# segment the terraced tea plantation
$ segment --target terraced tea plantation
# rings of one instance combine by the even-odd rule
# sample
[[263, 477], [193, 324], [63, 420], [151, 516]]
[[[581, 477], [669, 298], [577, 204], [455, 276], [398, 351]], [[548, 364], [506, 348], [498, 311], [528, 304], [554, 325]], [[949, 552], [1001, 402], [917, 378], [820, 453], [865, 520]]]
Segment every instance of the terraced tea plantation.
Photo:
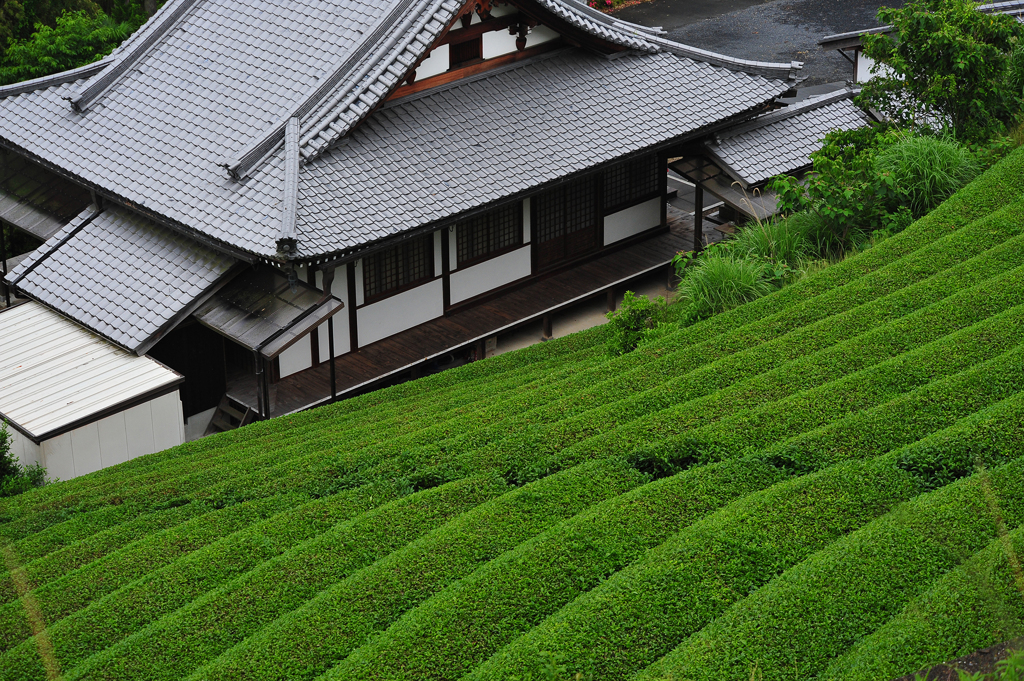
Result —
[[7, 570], [0, 580], [0, 679], [252, 680], [497, 679], [889, 679], [1020, 634], [1024, 627], [1024, 581], [1012, 556], [1024, 547], [1024, 154], [1016, 152], [906, 231], [790, 287], [611, 360], [604, 351], [604, 330], [596, 329], [304, 414], [255, 425], [2, 501], [0, 524]]

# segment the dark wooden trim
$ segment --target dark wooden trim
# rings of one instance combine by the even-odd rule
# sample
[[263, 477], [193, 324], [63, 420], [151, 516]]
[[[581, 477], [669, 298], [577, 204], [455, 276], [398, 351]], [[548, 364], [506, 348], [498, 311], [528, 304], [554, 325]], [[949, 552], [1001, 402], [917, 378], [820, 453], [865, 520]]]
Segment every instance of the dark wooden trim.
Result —
[[562, 40], [555, 39], [525, 50], [503, 55], [468, 66], [451, 70], [398, 88], [388, 97], [387, 101], [395, 100], [475, 75], [541, 54], [563, 46]]
[[489, 32], [497, 31], [508, 28], [522, 19], [519, 15], [507, 15], [500, 17], [492, 18], [466, 28], [461, 28], [448, 31], [444, 36], [434, 43], [433, 49], [442, 45], [467, 41]]
[[664, 189], [644, 195], [640, 198], [627, 201], [607, 209], [603, 209], [601, 214], [602, 218], [609, 216], [622, 211], [642, 204], [654, 199], [661, 198], [665, 198], [667, 186], [666, 180]]
[[[523, 217], [522, 202], [520, 201], [516, 212], [518, 231], [518, 242], [507, 247], [491, 252], [470, 260], [463, 263], [458, 261], [458, 233], [456, 230], [456, 267], [454, 271], [460, 271], [488, 261], [519, 249], [528, 244], [524, 240], [524, 222]], [[454, 223], [450, 226], [457, 230], [459, 223]]]
[[346, 269], [347, 294], [349, 306], [349, 318], [350, 352], [355, 352], [358, 348], [357, 299], [355, 272], [356, 261], [345, 263]]
[[665, 173], [662, 177], [662, 190], [660, 210], [660, 225], [667, 228], [667, 208], [668, 198], [667, 170], [668, 156], [666, 152], [660, 151], [658, 154], [659, 173]]
[[[452, 305], [447, 311], [453, 313], [460, 311], [465, 308], [484, 303], [518, 288], [543, 280], [566, 270], [606, 255], [619, 249], [630, 246], [669, 230], [667, 224], [656, 226], [588, 253], [584, 254], [573, 260], [558, 264], [549, 269], [538, 272], [534, 269], [526, 276], [459, 302]], [[523, 244], [519, 248], [530, 246], [532, 244]]]
[[[310, 332], [310, 342], [311, 366], [316, 366], [320, 364], [319, 351], [319, 329], [315, 326]], [[315, 289], [317, 288], [316, 283], [316, 270], [311, 267], [307, 267], [307, 283]]]
[[[431, 282], [441, 277], [435, 274], [436, 266], [434, 255], [434, 239], [433, 235], [435, 230], [419, 237], [425, 240], [429, 240], [430, 244], [428, 251], [430, 260], [427, 268], [430, 274], [426, 276], [402, 286], [391, 289], [371, 297], [366, 294], [366, 258], [363, 258], [363, 304], [359, 306], [361, 308], [387, 299]], [[395, 247], [401, 246], [401, 242], [395, 244]]]
[[8, 421], [37, 445], [43, 442], [96, 422], [120, 412], [174, 392], [179, 392], [180, 385], [184, 383], [185, 377], [180, 377], [172, 383], [138, 397], [123, 401], [83, 418], [42, 434], [36, 438], [30, 435], [22, 428], [13, 422]]
[[456, 229], [454, 224], [446, 228], [441, 230], [441, 253], [442, 275], [442, 281], [443, 309], [447, 310], [450, 305], [451, 296], [450, 289], [450, 235]]

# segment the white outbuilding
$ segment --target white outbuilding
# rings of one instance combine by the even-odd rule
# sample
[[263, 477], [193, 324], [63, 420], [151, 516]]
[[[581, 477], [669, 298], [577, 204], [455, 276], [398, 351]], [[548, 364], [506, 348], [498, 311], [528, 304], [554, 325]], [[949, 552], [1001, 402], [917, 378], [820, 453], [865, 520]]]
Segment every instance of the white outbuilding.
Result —
[[183, 443], [184, 423], [178, 386], [184, 381], [181, 375], [149, 357], [131, 354], [34, 301], [0, 311], [0, 418], [6, 421], [13, 438], [13, 451], [23, 464], [41, 463], [50, 478], [69, 479]]

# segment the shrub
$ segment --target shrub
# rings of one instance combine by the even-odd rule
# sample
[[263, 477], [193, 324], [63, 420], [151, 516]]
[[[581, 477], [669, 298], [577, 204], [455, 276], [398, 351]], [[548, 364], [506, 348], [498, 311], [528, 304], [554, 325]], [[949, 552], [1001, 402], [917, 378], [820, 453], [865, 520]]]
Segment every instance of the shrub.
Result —
[[733, 251], [748, 256], [757, 257], [775, 264], [783, 264], [794, 270], [798, 270], [803, 264], [812, 247], [805, 236], [805, 226], [798, 221], [794, 222], [786, 219], [769, 219], [748, 224], [742, 228], [736, 238], [731, 242]]
[[20, 465], [18, 458], [13, 456], [11, 449], [12, 436], [5, 421], [0, 420], [0, 498], [18, 495], [33, 488], [45, 486], [49, 482], [44, 469], [39, 463]]
[[626, 290], [622, 304], [617, 311], [608, 312], [610, 333], [607, 343], [609, 354], [615, 356], [630, 352], [636, 348], [643, 339], [665, 319], [666, 300], [660, 296], [652, 301], [645, 296], [636, 296], [632, 291]]
[[692, 307], [698, 317], [703, 318], [731, 309], [767, 294], [774, 288], [766, 278], [768, 263], [759, 259], [746, 258], [717, 248], [712, 248], [684, 270], [678, 287], [681, 303]]
[[897, 191], [903, 198], [903, 202], [916, 218], [929, 212], [975, 177], [979, 170], [976, 160], [970, 151], [953, 140], [921, 136], [913, 136], [880, 151], [875, 160], [875, 170], [879, 175], [887, 173], [894, 179]]

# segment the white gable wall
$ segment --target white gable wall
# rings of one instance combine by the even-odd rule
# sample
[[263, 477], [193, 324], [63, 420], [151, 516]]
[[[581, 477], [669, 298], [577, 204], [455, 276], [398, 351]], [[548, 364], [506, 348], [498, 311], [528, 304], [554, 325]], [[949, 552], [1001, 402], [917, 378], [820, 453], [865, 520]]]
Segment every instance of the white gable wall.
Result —
[[185, 439], [183, 412], [178, 390], [167, 394], [37, 444], [17, 431], [10, 429], [13, 436], [12, 451], [23, 465], [41, 463], [51, 479], [67, 480], [124, 462], [137, 457], [166, 449], [183, 443]]

